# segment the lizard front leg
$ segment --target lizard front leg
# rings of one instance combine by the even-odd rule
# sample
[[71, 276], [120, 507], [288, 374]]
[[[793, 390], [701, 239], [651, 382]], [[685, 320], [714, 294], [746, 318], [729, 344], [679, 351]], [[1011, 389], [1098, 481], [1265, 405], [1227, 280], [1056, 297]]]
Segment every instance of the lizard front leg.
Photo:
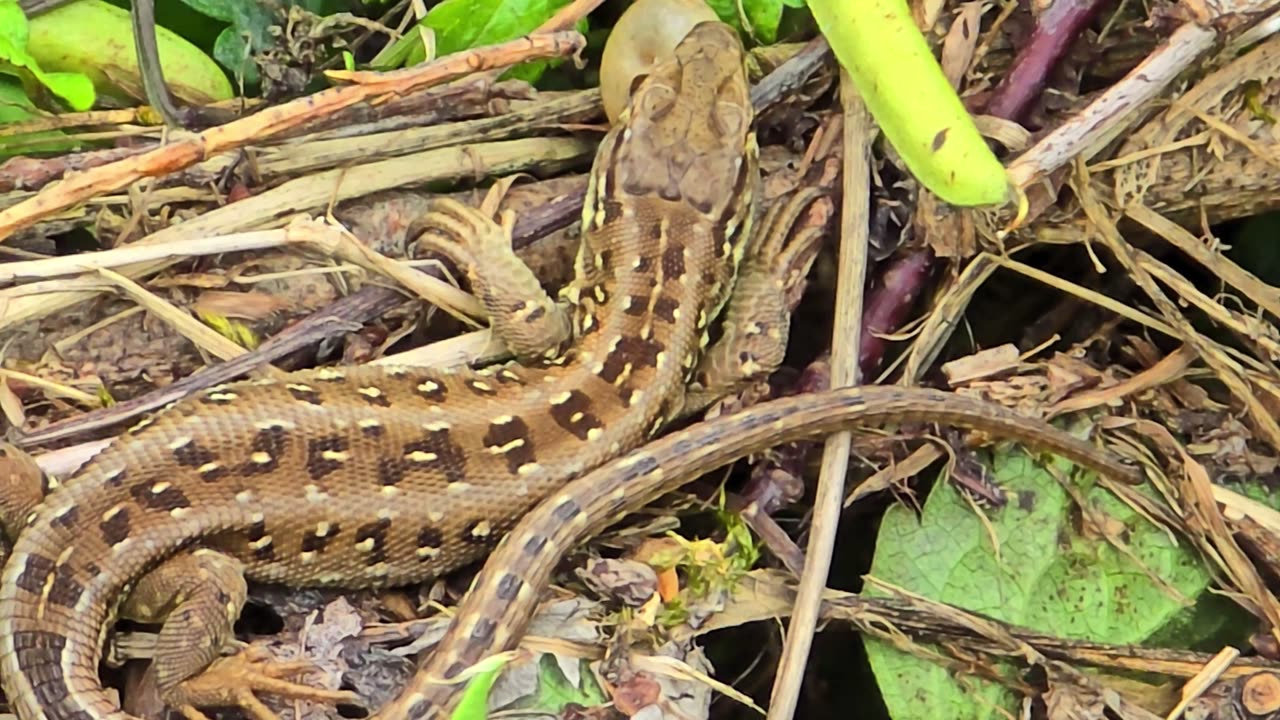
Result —
[[809, 188], [792, 193], [782, 202], [772, 204], [749, 239], [735, 285], [722, 316], [722, 334], [708, 349], [695, 369], [687, 389], [681, 415], [690, 415], [770, 374], [780, 366], [785, 356], [790, 328], [791, 301], [797, 287], [805, 278], [820, 248], [824, 227], [797, 228], [798, 221], [813, 203], [826, 195], [823, 191]]
[[[260, 650], [248, 649], [224, 657], [225, 652], [238, 646], [233, 629], [248, 593], [241, 562], [211, 549], [197, 548], [172, 556], [140, 578], [118, 608], [117, 617], [141, 623], [160, 625], [151, 665], [146, 670], [164, 702], [192, 720], [206, 719], [197, 707], [241, 707], [257, 720], [276, 720], [276, 716], [254, 694], [262, 691], [284, 698], [328, 703], [357, 702], [354, 693], [317, 688], [288, 680], [314, 667], [310, 662], [276, 662]], [[58, 482], [46, 475], [26, 452], [6, 443], [0, 443], [0, 521], [6, 537], [12, 542], [46, 493], [56, 490]]]
[[415, 222], [409, 232], [418, 252], [433, 251], [449, 259], [467, 276], [473, 292], [485, 307], [494, 331], [522, 364], [558, 357], [572, 339], [571, 316], [567, 307], [557, 304], [543, 289], [534, 273], [514, 252], [511, 235], [512, 221], [508, 213], [499, 224], [481, 211], [448, 198], [433, 200], [430, 210]]

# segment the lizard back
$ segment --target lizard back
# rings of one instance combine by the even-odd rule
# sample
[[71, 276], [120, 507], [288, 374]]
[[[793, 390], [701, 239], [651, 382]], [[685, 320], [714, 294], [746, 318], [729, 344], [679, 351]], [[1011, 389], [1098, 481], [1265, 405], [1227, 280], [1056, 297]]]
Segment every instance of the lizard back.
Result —
[[564, 354], [531, 367], [513, 363], [481, 370], [363, 367], [299, 372], [281, 381], [249, 381], [213, 388], [181, 401], [116, 439], [33, 511], [5, 566], [0, 597], [0, 679], [21, 720], [98, 720], [127, 717], [108, 699], [96, 675], [103, 639], [128, 584], [166, 557], [191, 546], [213, 547], [241, 560], [249, 578], [297, 585], [378, 586], [422, 581], [483, 555], [530, 506], [581, 473], [641, 443], [681, 409], [685, 384], [707, 342], [707, 328], [727, 299], [742, 252], [757, 171], [750, 105], [741, 55], [727, 64], [718, 43], [685, 43], [674, 62], [657, 69], [636, 99], [636, 109], [604, 138], [592, 172], [575, 281], [562, 296], [571, 304], [575, 341]]

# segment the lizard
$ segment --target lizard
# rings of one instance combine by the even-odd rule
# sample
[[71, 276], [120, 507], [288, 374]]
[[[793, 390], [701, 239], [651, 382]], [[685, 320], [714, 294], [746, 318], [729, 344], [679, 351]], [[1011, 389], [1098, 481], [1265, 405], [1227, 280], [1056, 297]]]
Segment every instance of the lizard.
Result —
[[[49, 478], [31, 483], [15, 450], [0, 488], [0, 511], [13, 546], [0, 577], [0, 683], [20, 720], [121, 720], [132, 717], [117, 708], [96, 675], [108, 631], [120, 617], [161, 624], [151, 669], [162, 699], [191, 718], [204, 717], [198, 708], [237, 704], [263, 720], [274, 717], [253, 691], [329, 700], [338, 697], [288, 682], [293, 665], [273, 665], [242, 653], [221, 657], [246, 596], [246, 579], [294, 586], [385, 587], [423, 582], [483, 556], [524, 512], [571, 479], [640, 445], [668, 423], [779, 364], [790, 322], [778, 299], [786, 279], [804, 275], [816, 252], [813, 235], [793, 244], [776, 231], [799, 213], [775, 204], [756, 224], [758, 166], [743, 48], [734, 30], [719, 22], [703, 22], [638, 84], [630, 106], [603, 138], [590, 173], [574, 279], [555, 302], [511, 252], [509, 216], [500, 223], [470, 207], [441, 198], [426, 217], [420, 243], [457, 261], [516, 360], [475, 370], [371, 366], [319, 369], [213, 387], [187, 397], [127, 430], [60, 485]], [[718, 319], [724, 332], [713, 344], [709, 330]]]
[[[530, 507], [547, 495], [537, 519], [578, 531], [601, 503], [578, 483], [558, 494], [564, 483], [640, 444], [669, 420], [694, 409], [732, 384], [768, 371], [779, 362], [788, 328], [768, 299], [810, 254], [798, 247], [783, 247], [775, 230], [750, 243], [756, 155], [740, 42], [728, 26], [703, 22], [641, 84], [620, 124], [606, 136], [591, 175], [575, 281], [564, 295], [568, 310], [531, 290], [532, 280], [504, 252], [505, 228], [459, 205], [442, 204], [428, 224], [438, 234], [428, 242], [460, 259], [499, 332], [526, 365], [447, 373], [417, 368], [323, 369], [210, 389], [137, 425], [63, 485], [0, 491], [5, 518], [26, 518], [0, 581], [0, 679], [21, 720], [119, 720], [126, 717], [104, 693], [95, 673], [106, 633], [119, 613], [164, 620], [155, 662], [162, 692], [190, 717], [202, 717], [196, 706], [238, 703], [262, 719], [274, 716], [251, 696], [217, 681], [208, 663], [227, 641], [249, 578], [295, 585], [383, 586], [424, 580], [480, 556]], [[436, 659], [378, 717], [423, 718], [439, 712], [435, 667], [452, 677], [488, 642], [507, 643], [515, 635], [487, 603], [494, 597], [525, 609], [547, 553], [559, 547], [535, 524], [511, 544], [531, 566], [484, 581]], [[633, 480], [650, 493], [661, 474], [662, 448], [690, 459], [762, 443], [761, 427], [781, 443], [804, 426], [800, 399], [791, 401], [791, 421], [774, 406], [702, 428], [702, 450], [685, 439], [634, 454], [609, 467], [607, 509], [617, 505]], [[1116, 471], [1110, 457], [1055, 430], [983, 403], [883, 394], [868, 388], [861, 420], [926, 417], [982, 427], [1038, 441], [1084, 463]], [[294, 668], [280, 667], [249, 677], [249, 688], [309, 695], [277, 680]], [[723, 311], [726, 335], [708, 348], [707, 327]], [[755, 261], [755, 276], [736, 277], [744, 257]], [[787, 226], [777, 213], [763, 228]]]
[[524, 516], [488, 558], [430, 657], [387, 713], [410, 720], [440, 719], [456, 705], [469, 669], [494, 654], [515, 648], [533, 615], [541, 592], [564, 554], [610, 524], [696, 478], [749, 455], [777, 445], [821, 437], [839, 431], [909, 422], [930, 422], [971, 429], [1055, 453], [1122, 483], [1139, 484], [1143, 478], [1140, 467], [1040, 420], [1021, 415], [998, 404], [957, 393], [917, 387], [862, 386], [807, 393], [764, 402], [668, 434], [627, 455], [616, 458], [567, 484]]

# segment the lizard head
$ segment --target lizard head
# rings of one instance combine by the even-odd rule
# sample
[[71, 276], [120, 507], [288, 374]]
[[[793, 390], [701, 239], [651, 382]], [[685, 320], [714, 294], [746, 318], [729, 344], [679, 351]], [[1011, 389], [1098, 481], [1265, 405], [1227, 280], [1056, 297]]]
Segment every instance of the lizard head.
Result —
[[[601, 144], [590, 179], [583, 226], [601, 229], [616, 221], [645, 227], [663, 217], [664, 233], [680, 240], [691, 257], [721, 257], [704, 289], [708, 314], [714, 317], [723, 305], [744, 251], [758, 178], [758, 151], [752, 127], [753, 113], [742, 45], [735, 30], [718, 21], [704, 21], [694, 26], [669, 56], [639, 82], [629, 104]], [[580, 274], [590, 275], [593, 251], [586, 247], [579, 257]]]
[[714, 222], [732, 222], [749, 200], [750, 180], [755, 174], [755, 140], [750, 128], [753, 116], [741, 42], [733, 29], [715, 20], [697, 24], [676, 47], [672, 58], [658, 65], [641, 81], [615, 130], [617, 145], [601, 155], [616, 158], [610, 192], [634, 196], [650, 196], [688, 205]]

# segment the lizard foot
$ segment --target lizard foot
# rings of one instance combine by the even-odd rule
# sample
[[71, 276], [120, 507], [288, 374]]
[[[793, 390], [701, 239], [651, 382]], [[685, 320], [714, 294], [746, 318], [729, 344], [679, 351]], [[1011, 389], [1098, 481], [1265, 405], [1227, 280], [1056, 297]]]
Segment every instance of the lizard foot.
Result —
[[316, 668], [310, 661], [278, 661], [263, 649], [250, 647], [233, 655], [220, 658], [199, 674], [181, 683], [169, 693], [166, 702], [177, 709], [189, 720], [210, 720], [199, 707], [239, 707], [255, 720], [279, 720], [278, 715], [257, 698], [256, 693], [262, 692], [284, 698], [332, 704], [341, 703], [359, 704], [359, 699], [356, 693], [318, 688], [295, 682], [291, 679]]
[[722, 315], [722, 335], [705, 353], [689, 384], [682, 416], [699, 411], [721, 398], [733, 395], [750, 383], [766, 377], [781, 365], [785, 355], [790, 329], [790, 312], [800, 298], [808, 272], [820, 249], [826, 227], [807, 226], [802, 222], [808, 209], [827, 194], [812, 188], [802, 188], [772, 205], [749, 239], [733, 291]]
[[517, 358], [525, 362], [558, 356], [572, 337], [571, 315], [547, 294], [532, 271], [514, 252], [511, 237], [513, 218], [508, 212], [498, 222], [479, 210], [447, 198], [439, 198], [432, 202], [429, 211], [409, 229], [410, 237], [416, 237], [414, 255], [430, 250], [448, 258], [466, 274], [473, 292], [482, 301], [495, 331]]

